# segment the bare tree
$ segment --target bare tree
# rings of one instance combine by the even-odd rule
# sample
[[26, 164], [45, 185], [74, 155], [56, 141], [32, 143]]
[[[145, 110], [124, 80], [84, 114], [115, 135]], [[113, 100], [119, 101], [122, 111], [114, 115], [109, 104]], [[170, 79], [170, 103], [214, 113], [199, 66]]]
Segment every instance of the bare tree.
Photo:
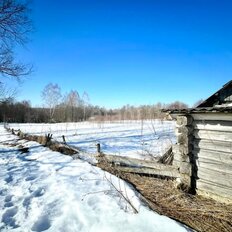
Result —
[[0, 102], [4, 101], [9, 98], [14, 98], [17, 93], [16, 89], [15, 88], [11, 88], [9, 87], [5, 84], [1, 82], [0, 83]]
[[77, 107], [80, 102], [80, 97], [78, 92], [73, 90], [71, 90], [69, 94], [67, 96], [67, 104], [71, 109], [71, 121], [74, 121], [75, 115], [74, 115], [76, 107]]
[[84, 91], [83, 95], [82, 96], [83, 111], [84, 113], [84, 120], [86, 120], [86, 108], [89, 104], [89, 97], [88, 93]]
[[[32, 23], [29, 17], [30, 13], [30, 8], [29, 10], [28, 2], [24, 1], [12, 0], [1, 0], [0, 3], [0, 74], [1, 80], [0, 78], [0, 83], [3, 84], [3, 77], [13, 77], [19, 80], [21, 76], [29, 74], [31, 71], [31, 66], [29, 66], [16, 60], [14, 50], [17, 45], [24, 46], [28, 41], [28, 33], [32, 32], [33, 26], [32, 28]], [[2, 84], [2, 88], [4, 87]]]
[[54, 117], [55, 110], [58, 105], [59, 104], [62, 97], [61, 91], [60, 87], [56, 84], [49, 83], [49, 84], [45, 86], [44, 90], [43, 90], [41, 95], [43, 100], [45, 104], [49, 109], [49, 117], [52, 122], [53, 119], [53, 115]]

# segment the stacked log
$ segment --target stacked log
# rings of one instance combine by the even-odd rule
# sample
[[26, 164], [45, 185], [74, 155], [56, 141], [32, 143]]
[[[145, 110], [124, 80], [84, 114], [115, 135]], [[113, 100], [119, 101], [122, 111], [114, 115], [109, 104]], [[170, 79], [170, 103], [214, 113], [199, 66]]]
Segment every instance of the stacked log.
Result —
[[188, 192], [194, 193], [195, 191], [196, 186], [195, 182], [196, 176], [196, 171], [195, 158], [192, 152], [193, 150], [193, 145], [192, 147], [193, 139], [193, 129], [192, 125], [193, 119], [190, 115], [187, 115], [183, 116], [178, 116], [177, 119], [177, 144], [173, 146], [173, 150], [174, 156], [173, 165], [177, 167], [179, 171], [180, 175], [180, 177], [177, 181], [179, 189], [180, 188]]

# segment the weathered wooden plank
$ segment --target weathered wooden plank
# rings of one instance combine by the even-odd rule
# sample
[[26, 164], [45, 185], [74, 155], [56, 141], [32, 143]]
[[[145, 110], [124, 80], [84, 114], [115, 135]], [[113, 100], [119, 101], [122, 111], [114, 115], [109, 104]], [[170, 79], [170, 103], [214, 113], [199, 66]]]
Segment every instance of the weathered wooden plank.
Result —
[[210, 140], [224, 141], [228, 141], [228, 142], [232, 143], [232, 130], [231, 132], [223, 131], [217, 131], [201, 130], [194, 130], [194, 137], [196, 138]]
[[104, 159], [108, 160], [107, 161], [115, 164], [128, 166], [133, 167], [137, 167], [144, 168], [142, 167], [151, 168], [159, 169], [162, 168], [169, 167], [172, 165], [165, 165], [158, 163], [155, 161], [150, 161], [133, 158], [119, 156], [111, 155], [104, 155]]
[[206, 120], [217, 120], [219, 119], [223, 121], [232, 121], [232, 113], [198, 113], [196, 114], [192, 114], [192, 116], [194, 119], [195, 120], [201, 120], [203, 122]]
[[219, 164], [217, 165], [220, 165], [224, 163], [231, 165], [231, 169], [232, 167], [232, 153], [230, 152], [226, 152], [218, 151], [207, 149], [196, 149], [198, 150], [193, 150], [193, 154], [196, 155], [194, 156], [200, 160], [202, 159], [202, 161], [207, 160], [210, 162], [214, 162]]
[[225, 197], [225, 198], [232, 199], [232, 188], [229, 188], [225, 186], [215, 184], [215, 183], [210, 182], [202, 180], [199, 180], [197, 183], [197, 193], [199, 190], [204, 192], [214, 194]]
[[204, 169], [204, 168], [213, 170], [218, 171], [223, 171], [223, 173], [231, 174], [232, 176], [232, 166], [229, 164], [225, 163], [221, 163], [217, 161], [209, 160], [203, 158], [199, 158], [197, 162], [198, 170]]
[[140, 167], [140, 168], [144, 167], [151, 168], [158, 168], [158, 167], [163, 165], [161, 164], [160, 164], [155, 161], [150, 161], [133, 158], [126, 157], [114, 155], [108, 155], [104, 154], [104, 156], [97, 158], [100, 159], [105, 159], [106, 161], [116, 165], [126, 166], [135, 167]]
[[139, 173], [157, 175], [162, 175], [172, 177], [177, 177], [179, 176], [179, 172], [177, 168], [177, 167], [170, 165], [166, 165], [152, 161], [146, 161], [138, 159], [125, 157], [119, 156], [107, 155], [105, 155], [97, 157], [100, 163], [101, 161], [110, 163], [114, 165], [119, 169], [122, 171], [128, 172]]
[[201, 121], [194, 121], [193, 124], [194, 128], [200, 130], [217, 131], [225, 131], [232, 132], [232, 118], [231, 121], [216, 120], [214, 121], [205, 120]]
[[213, 184], [218, 184], [224, 186], [226, 186], [232, 188], [232, 175], [221, 171], [212, 170], [205, 168], [201, 168], [199, 169], [197, 174], [200, 179], [198, 181], [202, 180], [207, 181]]
[[116, 169], [118, 169], [120, 171], [134, 173], [150, 175], [157, 175], [169, 177], [176, 178], [180, 177], [180, 173], [176, 169], [171, 166], [165, 169], [165, 168], [156, 169], [152, 168], [147, 168], [131, 167], [127, 167], [117, 166]]
[[232, 142], [224, 141], [207, 140], [203, 139], [196, 139], [198, 138], [194, 139], [194, 149], [205, 149], [218, 151], [225, 152], [232, 152]]
[[172, 150], [172, 146], [170, 146], [168, 150], [158, 159], [158, 163], [166, 164], [171, 165], [173, 161], [174, 155]]

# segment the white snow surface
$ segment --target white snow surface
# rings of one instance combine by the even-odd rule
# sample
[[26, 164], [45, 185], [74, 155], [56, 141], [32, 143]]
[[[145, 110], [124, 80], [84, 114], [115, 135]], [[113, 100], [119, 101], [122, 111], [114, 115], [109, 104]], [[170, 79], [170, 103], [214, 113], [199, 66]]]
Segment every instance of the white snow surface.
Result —
[[[29, 142], [21, 140], [5, 131], [2, 125], [0, 125], [0, 227], [0, 231], [13, 231], [17, 232], [36, 231], [63, 231], [61, 232], [98, 231], [144, 231], [146, 232], [153, 231], [157, 232], [162, 231], [188, 231], [184, 226], [175, 221], [151, 211], [141, 203], [138, 193], [130, 185], [114, 176], [101, 170], [82, 160], [73, 160], [71, 157], [63, 155], [57, 152], [53, 152], [35, 142]], [[121, 196], [120, 192], [122, 192], [126, 198], [130, 200], [133, 205], [140, 213], [135, 214], [129, 204]], [[20, 144], [30, 149], [28, 153], [20, 153], [17, 148]]]
[[10, 124], [10, 128], [19, 129], [26, 133], [41, 135], [52, 133], [55, 140], [62, 141], [62, 135], [65, 135], [66, 142], [83, 150], [90, 153], [96, 153], [96, 144], [100, 143], [102, 152], [108, 154], [126, 156], [136, 158], [149, 160], [161, 155], [165, 152], [170, 145], [176, 142], [176, 137], [174, 132], [175, 126], [175, 122], [170, 121], [152, 120], [146, 120], [142, 121], [128, 121], [106, 122], [92, 122], [70, 123], [42, 124]]

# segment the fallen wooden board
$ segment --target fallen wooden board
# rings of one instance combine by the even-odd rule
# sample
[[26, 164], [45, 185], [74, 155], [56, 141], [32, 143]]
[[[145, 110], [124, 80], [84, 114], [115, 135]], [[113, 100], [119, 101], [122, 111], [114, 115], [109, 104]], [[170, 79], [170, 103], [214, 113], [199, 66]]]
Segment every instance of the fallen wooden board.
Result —
[[129, 167], [124, 167], [118, 166], [115, 168], [119, 171], [131, 173], [143, 174], [148, 175], [154, 175], [167, 177], [176, 178], [180, 177], [180, 173], [174, 168], [170, 168], [170, 167], [165, 169], [165, 165], [159, 169], [149, 168]]
[[174, 166], [161, 164], [154, 161], [147, 161], [138, 159], [119, 156], [107, 155], [101, 155], [103, 156], [96, 157], [99, 163], [107, 163], [112, 166], [114, 166], [119, 170], [125, 172], [135, 173], [153, 175], [159, 175], [176, 178], [180, 176], [178, 169]]
[[143, 160], [134, 158], [126, 157], [115, 155], [109, 155], [103, 154], [101, 157], [101, 155], [96, 158], [99, 160], [103, 159], [106, 160], [106, 161], [116, 165], [135, 167], [147, 167], [151, 168], [155, 167], [155, 168], [160, 165], [162, 165], [163, 164], [158, 164], [157, 161], [155, 161]]

